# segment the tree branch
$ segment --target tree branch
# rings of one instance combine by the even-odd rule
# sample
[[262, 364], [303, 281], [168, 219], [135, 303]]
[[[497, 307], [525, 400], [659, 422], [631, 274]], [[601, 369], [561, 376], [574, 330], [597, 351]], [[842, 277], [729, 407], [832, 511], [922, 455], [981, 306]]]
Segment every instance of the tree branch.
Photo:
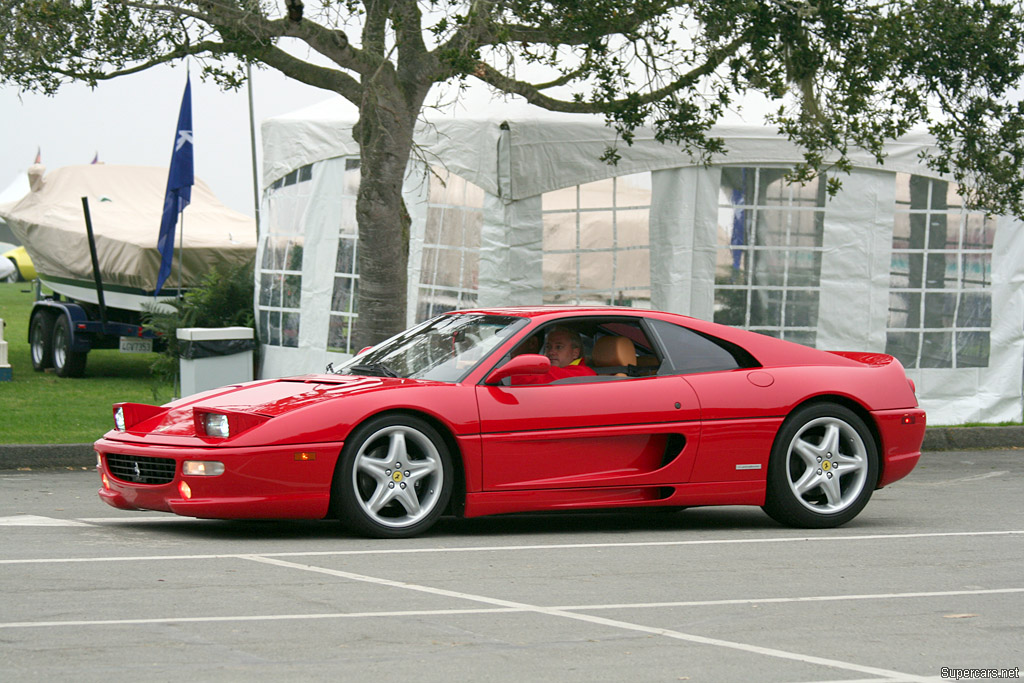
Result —
[[522, 96], [530, 103], [552, 111], [575, 113], [605, 113], [611, 108], [627, 105], [633, 106], [657, 102], [682, 89], [696, 84], [700, 78], [711, 74], [741, 47], [748, 39], [748, 29], [723, 46], [710, 51], [705, 62], [663, 87], [624, 99], [614, 100], [607, 102], [570, 102], [549, 97], [540, 92], [540, 86], [511, 78], [483, 62], [479, 62], [473, 75], [501, 91]]

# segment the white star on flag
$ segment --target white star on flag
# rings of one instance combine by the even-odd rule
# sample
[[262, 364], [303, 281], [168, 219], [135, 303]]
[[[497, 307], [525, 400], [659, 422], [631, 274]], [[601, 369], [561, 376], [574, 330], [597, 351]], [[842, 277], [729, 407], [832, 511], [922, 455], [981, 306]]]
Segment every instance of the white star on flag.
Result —
[[178, 130], [178, 138], [175, 147], [175, 151], [180, 150], [185, 143], [193, 144], [192, 130]]

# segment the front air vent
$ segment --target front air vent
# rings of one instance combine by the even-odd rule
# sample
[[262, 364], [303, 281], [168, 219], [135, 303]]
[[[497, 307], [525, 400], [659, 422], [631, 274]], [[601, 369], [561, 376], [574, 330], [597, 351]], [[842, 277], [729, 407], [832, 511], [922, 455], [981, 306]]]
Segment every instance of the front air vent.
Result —
[[107, 454], [105, 458], [109, 472], [114, 478], [128, 483], [154, 485], [166, 484], [173, 481], [176, 470], [176, 463], [175, 459], [115, 454]]

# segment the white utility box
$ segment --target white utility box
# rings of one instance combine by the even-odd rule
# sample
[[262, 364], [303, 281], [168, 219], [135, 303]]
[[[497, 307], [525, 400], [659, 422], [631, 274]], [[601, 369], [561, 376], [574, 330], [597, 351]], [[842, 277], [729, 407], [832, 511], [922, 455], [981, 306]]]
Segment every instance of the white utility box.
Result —
[[179, 361], [182, 397], [227, 385], [253, 380], [253, 351], [255, 344], [253, 328], [245, 327], [226, 327], [222, 328], [180, 328], [176, 331], [179, 342]]

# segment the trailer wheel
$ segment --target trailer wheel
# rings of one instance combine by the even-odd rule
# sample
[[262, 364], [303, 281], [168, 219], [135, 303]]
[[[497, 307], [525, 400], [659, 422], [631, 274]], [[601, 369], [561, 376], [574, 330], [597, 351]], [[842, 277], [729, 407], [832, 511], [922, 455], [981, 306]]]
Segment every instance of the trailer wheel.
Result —
[[54, 317], [46, 311], [38, 311], [31, 317], [29, 338], [32, 364], [34, 371], [41, 371], [53, 366], [53, 339]]
[[70, 349], [72, 337], [70, 323], [66, 316], [58, 316], [53, 328], [52, 346], [53, 364], [56, 374], [61, 377], [81, 377], [84, 373], [88, 352], [74, 351]]

